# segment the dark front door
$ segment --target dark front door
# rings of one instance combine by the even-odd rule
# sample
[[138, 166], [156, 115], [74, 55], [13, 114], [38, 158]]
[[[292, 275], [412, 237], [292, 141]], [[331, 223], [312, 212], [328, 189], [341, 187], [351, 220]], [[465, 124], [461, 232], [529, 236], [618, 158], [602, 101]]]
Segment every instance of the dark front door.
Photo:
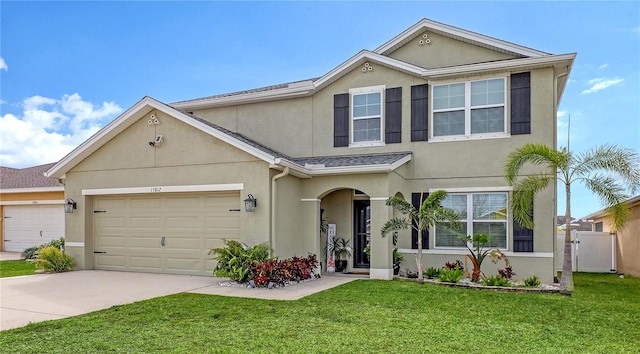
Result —
[[367, 200], [356, 200], [354, 203], [354, 238], [353, 243], [354, 247], [353, 268], [369, 268], [370, 264], [368, 257], [364, 252], [364, 249], [368, 244], [370, 237], [370, 228], [371, 224], [370, 215], [370, 202]]

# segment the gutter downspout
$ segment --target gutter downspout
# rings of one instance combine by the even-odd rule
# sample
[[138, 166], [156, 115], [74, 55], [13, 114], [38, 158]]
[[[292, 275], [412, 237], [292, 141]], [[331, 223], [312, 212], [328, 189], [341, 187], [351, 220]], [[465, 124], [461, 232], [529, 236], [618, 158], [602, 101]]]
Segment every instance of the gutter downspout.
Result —
[[271, 194], [272, 192], [271, 201], [271, 222], [270, 243], [271, 253], [275, 252], [275, 231], [276, 211], [276, 207], [277, 185], [276, 181], [279, 179], [288, 175], [290, 170], [289, 167], [284, 167], [283, 172], [272, 177], [272, 185]]

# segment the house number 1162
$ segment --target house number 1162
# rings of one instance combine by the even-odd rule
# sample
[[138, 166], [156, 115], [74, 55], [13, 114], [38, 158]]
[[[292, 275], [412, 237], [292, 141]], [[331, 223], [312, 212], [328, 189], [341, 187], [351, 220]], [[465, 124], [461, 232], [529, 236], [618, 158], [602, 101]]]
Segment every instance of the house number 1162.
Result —
[[151, 192], [155, 193], [156, 192], [161, 192], [162, 188], [160, 187], [152, 187], [150, 188]]

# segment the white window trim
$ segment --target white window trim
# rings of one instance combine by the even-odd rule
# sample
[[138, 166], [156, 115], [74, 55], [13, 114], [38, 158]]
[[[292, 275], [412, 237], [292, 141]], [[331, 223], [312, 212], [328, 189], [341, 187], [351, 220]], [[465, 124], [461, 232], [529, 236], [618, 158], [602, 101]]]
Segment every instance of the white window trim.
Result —
[[[496, 77], [465, 81], [436, 84], [432, 84], [430, 88], [430, 100], [429, 105], [431, 108], [429, 111], [429, 136], [429, 141], [434, 142], [472, 140], [510, 138], [507, 127], [507, 121], [509, 120], [507, 108], [507, 98], [508, 90], [506, 77], [502, 77]], [[499, 132], [476, 134], [471, 134], [471, 83], [475, 82], [493, 80], [495, 79], [502, 79], [504, 84], [504, 93], [503, 104], [499, 105], [493, 105], [475, 106], [472, 108], [489, 108], [502, 106], [504, 109], [504, 121], [503, 132]], [[434, 136], [434, 113], [456, 111], [461, 109], [433, 109], [434, 105], [434, 101], [433, 88], [439, 86], [465, 83], [465, 104], [464, 108], [465, 116], [465, 135]]]
[[[385, 119], [384, 115], [385, 111], [385, 96], [386, 84], [366, 87], [349, 89], [349, 147], [352, 148], [362, 147], [381, 146], [385, 145], [384, 139], [385, 133], [384, 129]], [[380, 126], [380, 141], [353, 142], [354, 125], [353, 108], [353, 96], [360, 94], [373, 93], [376, 92], [380, 92], [381, 96]], [[362, 117], [358, 119], [366, 119], [371, 117]]]
[[[512, 225], [510, 209], [509, 196], [510, 192], [514, 189], [511, 187], [489, 187], [485, 188], [481, 187], [467, 187], [465, 188], [451, 188], [429, 189], [430, 194], [431, 193], [437, 190], [444, 190], [452, 194], [467, 194], [467, 215], [473, 215], [473, 204], [471, 195], [476, 194], [492, 194], [505, 193], [507, 196], [507, 203], [506, 207], [507, 211], [506, 226], [506, 238], [505, 243], [506, 247], [503, 248], [499, 247], [491, 247], [496, 248], [502, 251], [508, 251], [510, 243], [510, 232]], [[458, 247], [450, 246], [436, 246], [437, 235], [434, 228], [431, 233], [434, 235], [433, 240], [434, 249], [439, 250], [466, 250], [466, 248], [462, 246]], [[466, 222], [469, 223], [469, 217], [467, 217]], [[469, 243], [469, 247], [473, 247], [472, 243]], [[473, 218], [471, 218], [471, 224], [473, 224]]]

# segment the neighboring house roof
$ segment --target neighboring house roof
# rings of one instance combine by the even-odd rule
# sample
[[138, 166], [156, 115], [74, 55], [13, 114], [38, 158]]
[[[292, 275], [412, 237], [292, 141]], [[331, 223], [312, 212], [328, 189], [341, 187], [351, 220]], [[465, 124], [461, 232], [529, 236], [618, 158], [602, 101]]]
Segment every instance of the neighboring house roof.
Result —
[[[171, 103], [177, 109], [191, 110], [288, 98], [309, 96], [332, 83], [367, 61], [422, 78], [435, 78], [456, 75], [465, 75], [489, 72], [505, 69], [526, 70], [554, 66], [558, 80], [556, 98], [559, 102], [564, 90], [569, 73], [576, 55], [575, 53], [554, 55], [475, 33], [429, 20], [424, 19], [419, 22], [374, 51], [365, 50], [361, 51], [321, 77], [230, 93]], [[422, 67], [387, 56], [398, 48], [417, 36], [422, 34], [426, 29], [450, 37], [500, 52], [515, 56], [517, 59], [512, 59], [431, 69]]]
[[64, 187], [59, 184], [56, 178], [45, 177], [44, 173], [56, 163], [50, 163], [42, 165], [19, 169], [8, 167], [0, 166], [0, 193], [18, 193], [31, 192], [54, 191], [63, 191]]
[[[572, 230], [583, 231], [592, 231], [593, 227], [593, 222], [594, 221], [587, 217], [586, 218], [580, 219], [572, 218], [570, 225]], [[566, 228], [565, 216], [559, 215], [557, 218], [557, 226], [562, 229]]]
[[147, 96], [142, 99], [91, 137], [46, 171], [46, 175], [50, 177], [61, 178], [70, 170], [97, 150], [148, 113], [154, 110], [158, 110], [210, 135], [221, 140], [274, 166], [289, 167], [294, 175], [302, 178], [317, 175], [376, 172], [390, 172], [407, 162], [411, 160], [411, 152], [400, 153], [356, 156], [300, 158], [294, 158], [270, 148], [243, 135], [228, 130], [196, 116], [178, 110], [166, 104]]
[[[601, 218], [607, 215], [607, 208], [604, 209], [600, 210], [589, 215], [584, 218], [587, 219], [592, 219]], [[627, 199], [626, 204], [627, 202], [630, 207], [640, 207], [640, 195]]]

